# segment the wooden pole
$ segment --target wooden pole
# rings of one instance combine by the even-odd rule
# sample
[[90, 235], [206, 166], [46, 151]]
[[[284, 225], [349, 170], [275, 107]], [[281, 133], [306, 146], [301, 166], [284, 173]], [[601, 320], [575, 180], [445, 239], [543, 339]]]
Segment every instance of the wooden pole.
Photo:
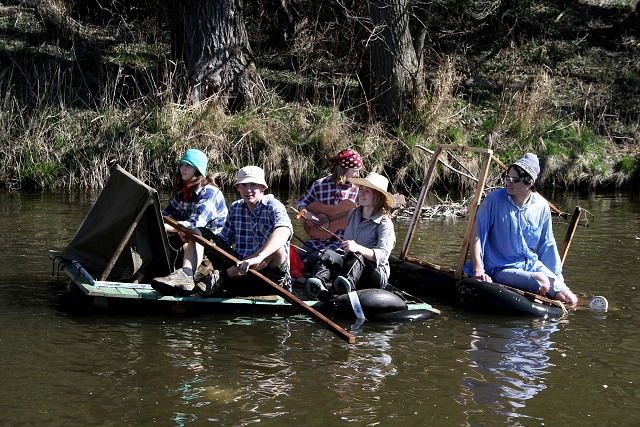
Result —
[[149, 198], [145, 204], [141, 209], [136, 217], [130, 226], [122, 240], [111, 259], [101, 276], [99, 280], [102, 281], [106, 280], [130, 238], [142, 217], [150, 205], [153, 204], [153, 198], [149, 196]]
[[[268, 285], [272, 287], [274, 291], [290, 303], [298, 308], [345, 341], [351, 344], [355, 344], [355, 337], [351, 334], [325, 316], [308, 305], [303, 301], [288, 291], [271, 280], [255, 269], [249, 269], [249, 273], [259, 278]], [[170, 217], [164, 216], [164, 222], [178, 230], [184, 232], [188, 237], [204, 247], [214, 250], [236, 264], [240, 262], [237, 258], [222, 249], [207, 239], [200, 235], [194, 233], [189, 229], [183, 226]]]
[[566, 233], [562, 249], [560, 253], [561, 262], [563, 265], [566, 257], [578, 224], [581, 217], [582, 208], [576, 206], [574, 213]]
[[462, 277], [462, 268], [466, 260], [467, 253], [469, 246], [469, 240], [475, 221], [476, 212], [482, 200], [482, 194], [484, 193], [484, 189], [492, 156], [492, 150], [487, 150], [485, 153], [483, 162], [475, 191], [474, 198], [469, 207], [468, 220], [455, 275], [458, 280]]
[[423, 186], [416, 205], [409, 228], [407, 232], [399, 258], [399, 259], [404, 260], [408, 253], [415, 230], [421, 214], [422, 208], [425, 202], [429, 188], [433, 182], [435, 171], [442, 148], [440, 145], [437, 145], [435, 150], [432, 156], [431, 161], [424, 178], [423, 182]]

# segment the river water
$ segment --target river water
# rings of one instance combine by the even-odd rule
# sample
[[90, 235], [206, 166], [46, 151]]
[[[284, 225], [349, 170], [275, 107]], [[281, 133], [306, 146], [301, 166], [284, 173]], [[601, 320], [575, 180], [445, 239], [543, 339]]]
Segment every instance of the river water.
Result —
[[[0, 418], [2, 425], [230, 425], [376, 425], [517, 426], [627, 426], [640, 424], [640, 323], [635, 311], [640, 304], [640, 201], [637, 194], [555, 194], [550, 200], [569, 213], [577, 204], [589, 212], [589, 227], [579, 227], [565, 263], [565, 276], [572, 289], [586, 298], [599, 294], [608, 297], [611, 310], [602, 314], [580, 309], [557, 321], [481, 314], [436, 305], [443, 314], [424, 323], [395, 325], [367, 323], [355, 332], [358, 343], [350, 346], [305, 316], [212, 314], [194, 316], [124, 315], [69, 308], [65, 277], [57, 277], [47, 256], [47, 249], [61, 250], [69, 241], [96, 197], [92, 194], [0, 194], [0, 252], [4, 263], [0, 273]], [[434, 219], [421, 222], [411, 247], [411, 255], [454, 268], [466, 220]], [[398, 253], [409, 221], [397, 222]], [[567, 224], [556, 224], [556, 238], [562, 242]]]

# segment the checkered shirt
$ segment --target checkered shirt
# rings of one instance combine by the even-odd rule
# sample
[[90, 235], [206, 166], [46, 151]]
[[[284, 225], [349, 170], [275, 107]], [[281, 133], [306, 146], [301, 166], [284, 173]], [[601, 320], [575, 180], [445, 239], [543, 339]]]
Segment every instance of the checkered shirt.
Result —
[[[304, 208], [315, 202], [323, 203], [332, 207], [342, 200], [350, 200], [357, 204], [358, 188], [351, 183], [343, 184], [337, 183], [332, 180], [330, 174], [315, 181], [307, 190], [296, 203], [298, 209]], [[317, 250], [330, 249], [342, 251], [340, 240], [333, 236], [326, 240], [310, 239], [305, 243], [310, 247]], [[344, 230], [337, 230], [336, 235], [342, 238], [344, 234]]]
[[215, 234], [221, 231], [228, 212], [224, 197], [221, 191], [213, 185], [207, 185], [192, 193], [187, 202], [184, 201], [182, 192], [179, 192], [169, 204], [162, 212], [162, 215], [168, 216], [178, 221], [181, 225], [192, 228], [195, 227], [201, 227], [209, 229]]
[[[244, 200], [237, 200], [230, 206], [228, 215], [223, 228], [219, 236], [238, 252], [240, 259], [246, 258], [263, 246], [277, 227], [287, 227], [293, 235], [293, 227], [284, 205], [272, 195], [268, 194], [263, 196], [253, 212], [249, 210]], [[285, 246], [288, 261], [289, 257], [289, 242]]]
[[332, 206], [345, 199], [350, 200], [357, 204], [358, 188], [351, 183], [341, 184], [334, 182], [331, 178], [331, 174], [315, 181], [307, 190], [296, 203], [297, 207], [308, 207], [312, 202], [317, 202]]

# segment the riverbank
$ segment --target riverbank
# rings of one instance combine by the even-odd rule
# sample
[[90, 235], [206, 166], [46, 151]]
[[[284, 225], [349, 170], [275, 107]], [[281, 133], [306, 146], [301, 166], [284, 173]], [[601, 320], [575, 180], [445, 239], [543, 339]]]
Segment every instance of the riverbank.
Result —
[[[419, 187], [431, 154], [417, 147], [433, 148], [437, 142], [486, 147], [490, 139], [498, 159], [507, 164], [528, 151], [537, 152], [543, 166], [538, 185], [549, 187], [627, 188], [640, 186], [640, 40], [637, 32], [616, 32], [630, 13], [627, 6], [619, 5], [608, 13], [584, 9], [592, 16], [576, 22], [576, 16], [526, 13], [527, 25], [534, 27], [538, 18], [551, 22], [529, 31], [519, 44], [474, 46], [468, 54], [450, 47], [457, 40], [445, 35], [433, 45], [436, 52], [426, 63], [427, 99], [411, 121], [391, 130], [382, 123], [363, 122], [359, 114], [335, 94], [326, 98], [338, 82], [330, 82], [323, 96], [305, 98], [280, 90], [297, 82], [298, 94], [315, 84], [309, 76], [257, 64], [272, 97], [257, 108], [232, 114], [219, 109], [213, 101], [190, 107], [175, 101], [172, 94], [179, 83], [172, 79], [175, 69], [167, 58], [168, 44], [166, 35], [153, 21], [138, 32], [123, 34], [122, 28], [105, 26], [94, 29], [94, 38], [109, 45], [108, 50], [96, 42], [95, 51], [83, 52], [53, 43], [35, 16], [17, 8], [1, 7], [0, 22], [4, 42], [0, 50], [0, 86], [4, 95], [0, 100], [0, 187], [7, 189], [99, 188], [107, 181], [110, 162], [115, 161], [152, 186], [168, 189], [176, 161], [186, 148], [198, 147], [210, 156], [210, 170], [216, 172], [221, 185], [229, 184], [238, 168], [251, 163], [264, 167], [273, 187], [298, 189], [326, 171], [326, 160], [343, 147], [357, 148], [366, 160], [366, 169], [382, 172], [392, 180], [395, 191], [408, 193]], [[461, 188], [474, 185], [443, 168], [434, 185]], [[474, 155], [460, 155], [447, 160], [475, 174], [481, 161]]]

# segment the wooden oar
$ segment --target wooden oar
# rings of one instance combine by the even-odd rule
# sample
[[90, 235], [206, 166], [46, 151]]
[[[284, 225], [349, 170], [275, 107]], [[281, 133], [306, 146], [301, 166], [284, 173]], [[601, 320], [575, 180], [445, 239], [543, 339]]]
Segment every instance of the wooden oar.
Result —
[[[268, 285], [272, 287], [274, 291], [290, 303], [299, 308], [306, 314], [338, 336], [350, 344], [355, 344], [355, 337], [351, 334], [322, 314], [308, 305], [303, 301], [255, 269], [249, 269], [248, 272], [259, 278]], [[184, 232], [188, 237], [203, 246], [217, 252], [236, 264], [240, 262], [237, 258], [222, 249], [207, 239], [200, 235], [193, 233], [190, 229], [183, 226], [171, 217], [163, 216], [164, 222], [168, 224], [177, 230]]]

